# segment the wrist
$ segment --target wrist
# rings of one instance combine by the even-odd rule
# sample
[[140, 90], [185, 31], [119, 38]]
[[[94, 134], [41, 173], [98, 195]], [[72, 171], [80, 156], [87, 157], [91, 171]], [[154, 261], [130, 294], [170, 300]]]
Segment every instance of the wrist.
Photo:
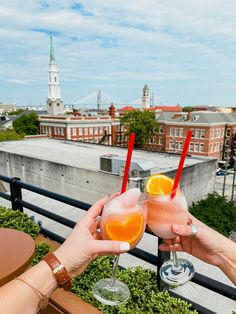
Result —
[[58, 257], [59, 256], [51, 252], [50, 252], [46, 254], [43, 259], [46, 264], [50, 267], [53, 274], [57, 282], [58, 286], [64, 289], [65, 290], [70, 290], [71, 288], [71, 276], [65, 266]]

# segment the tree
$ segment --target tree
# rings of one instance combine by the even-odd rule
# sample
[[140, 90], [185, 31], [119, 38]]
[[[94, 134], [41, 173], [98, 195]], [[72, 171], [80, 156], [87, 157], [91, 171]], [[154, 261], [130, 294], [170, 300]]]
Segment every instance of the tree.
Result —
[[129, 135], [131, 133], [136, 133], [135, 145], [138, 147], [143, 148], [145, 143], [149, 142], [148, 141], [158, 129], [158, 125], [156, 120], [155, 113], [154, 113], [150, 111], [144, 111], [134, 110], [136, 111], [132, 111], [125, 113], [125, 114], [121, 119], [121, 124], [125, 126], [126, 130], [126, 135]]
[[18, 134], [33, 135], [34, 135], [38, 134], [39, 126], [37, 115], [37, 114], [33, 112], [28, 114], [23, 114], [13, 122], [13, 127]]

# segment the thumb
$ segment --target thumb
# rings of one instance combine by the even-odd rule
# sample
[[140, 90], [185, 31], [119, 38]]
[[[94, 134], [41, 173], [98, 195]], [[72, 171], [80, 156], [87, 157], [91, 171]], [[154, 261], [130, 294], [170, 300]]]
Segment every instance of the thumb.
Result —
[[130, 250], [130, 245], [128, 242], [124, 242], [108, 240], [94, 240], [90, 245], [91, 253], [94, 254], [119, 254], [127, 251]]
[[176, 235], [183, 236], [190, 236], [192, 233], [191, 226], [189, 225], [179, 225], [173, 224], [172, 226], [172, 230]]

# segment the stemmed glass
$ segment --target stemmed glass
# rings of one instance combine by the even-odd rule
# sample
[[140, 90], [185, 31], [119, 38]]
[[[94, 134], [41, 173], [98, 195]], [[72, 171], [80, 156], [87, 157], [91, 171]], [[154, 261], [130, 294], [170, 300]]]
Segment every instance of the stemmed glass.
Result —
[[[188, 223], [188, 208], [186, 200], [184, 195], [182, 191], [178, 189], [178, 190], [170, 192], [169, 194], [155, 195], [148, 195], [147, 198], [148, 213], [147, 220], [147, 224], [155, 235], [166, 240], [173, 239], [173, 245], [174, 243], [174, 239], [176, 236], [171, 230], [171, 225], [174, 224], [183, 224], [183, 225]], [[170, 285], [176, 286], [184, 284], [192, 278], [194, 274], [194, 268], [191, 262], [184, 259], [178, 259], [175, 251], [172, 251], [172, 258], [164, 263], [159, 270], [162, 280]]]
[[[129, 242], [131, 249], [135, 247], [140, 240], [145, 230], [146, 224], [146, 218], [147, 214], [146, 210], [146, 198], [144, 194], [140, 192], [136, 187], [127, 191], [126, 193], [113, 195], [108, 198], [106, 202], [102, 213], [100, 226], [102, 239], [107, 240], [113, 240], [125, 242]], [[119, 256], [116, 256], [113, 265], [112, 275], [111, 278], [101, 280], [94, 284], [92, 291], [95, 298], [102, 303], [109, 305], [118, 305], [127, 301], [130, 296], [130, 291], [126, 284], [116, 279], [116, 274], [118, 266]]]

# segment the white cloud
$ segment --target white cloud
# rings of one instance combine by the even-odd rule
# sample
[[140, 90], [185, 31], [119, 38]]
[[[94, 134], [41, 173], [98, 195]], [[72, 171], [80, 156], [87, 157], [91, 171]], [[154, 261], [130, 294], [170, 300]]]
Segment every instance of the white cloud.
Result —
[[[235, 93], [229, 89], [225, 90], [223, 88], [214, 94], [207, 94], [207, 81], [211, 84], [218, 84], [226, 79], [227, 86], [233, 86], [236, 82], [234, 77], [227, 74], [236, 70], [235, 60], [236, 40], [236, 7], [235, 0], [180, 0], [176, 1], [146, 0], [127, 1], [109, 0], [83, 0], [79, 2], [74, 0], [37, 0], [33, 1], [19, 0], [12, 0], [8, 3], [4, 0], [0, 0], [0, 18], [1, 22], [0, 35], [1, 44], [0, 57], [0, 71], [5, 74], [0, 80], [8, 85], [12, 79], [21, 82], [28, 82], [31, 86], [35, 84], [33, 91], [25, 90], [22, 83], [22, 90], [17, 90], [22, 101], [43, 102], [46, 96], [43, 92], [47, 83], [47, 73], [49, 48], [48, 31], [57, 32], [54, 41], [56, 56], [61, 76], [62, 92], [69, 101], [81, 88], [81, 95], [95, 87], [104, 86], [106, 90], [110, 88], [116, 98], [133, 99], [134, 90], [147, 83], [156, 85], [153, 89], [163, 89], [163, 94], [168, 89], [167, 84], [175, 90], [174, 83], [185, 94], [187, 80], [191, 81], [195, 88], [199, 89], [196, 100], [196, 93], [186, 95], [186, 102], [202, 101], [204, 96], [211, 103], [220, 99], [226, 104], [229, 100], [236, 103]], [[3, 95], [8, 101], [12, 98], [12, 93], [7, 94], [7, 87]], [[125, 93], [122, 87], [124, 79], [128, 83]], [[177, 102], [177, 96], [172, 95], [170, 101]]]

